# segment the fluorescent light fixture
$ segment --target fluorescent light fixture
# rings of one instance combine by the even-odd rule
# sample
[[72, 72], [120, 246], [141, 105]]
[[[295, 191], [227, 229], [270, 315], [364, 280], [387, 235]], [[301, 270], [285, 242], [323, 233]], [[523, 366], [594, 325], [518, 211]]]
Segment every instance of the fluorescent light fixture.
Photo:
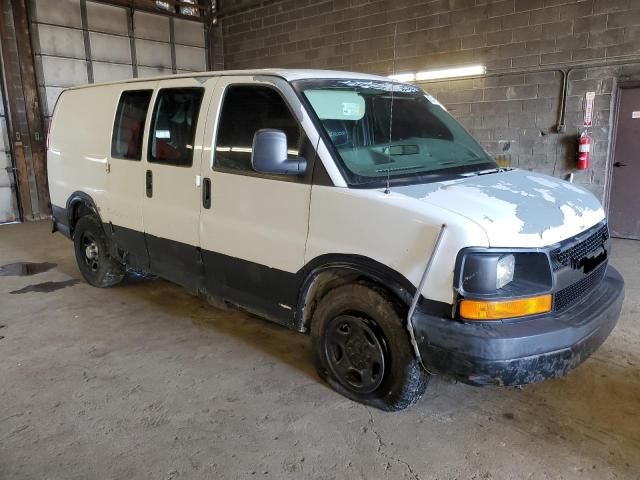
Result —
[[408, 82], [415, 81], [416, 77], [417, 76], [413, 73], [399, 73], [401, 74], [396, 74], [388, 76], [389, 79], [402, 82]]
[[419, 72], [415, 75], [415, 79], [419, 81], [424, 80], [431, 80], [451, 78], [470, 76], [484, 75], [486, 72], [486, 66], [482, 65], [470, 65], [472, 66], [457, 67]]

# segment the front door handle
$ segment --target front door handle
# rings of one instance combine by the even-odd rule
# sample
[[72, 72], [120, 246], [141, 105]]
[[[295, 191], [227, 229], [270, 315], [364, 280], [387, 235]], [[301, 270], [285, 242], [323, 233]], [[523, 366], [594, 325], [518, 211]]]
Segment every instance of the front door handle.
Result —
[[152, 171], [147, 169], [146, 174], [146, 197], [151, 198], [153, 194], [153, 178]]
[[615, 167], [623, 167], [627, 166], [627, 165], [618, 161], [617, 161], [612, 165]]
[[211, 205], [211, 182], [209, 178], [204, 178], [202, 186], [202, 200], [203, 208], [210, 209]]

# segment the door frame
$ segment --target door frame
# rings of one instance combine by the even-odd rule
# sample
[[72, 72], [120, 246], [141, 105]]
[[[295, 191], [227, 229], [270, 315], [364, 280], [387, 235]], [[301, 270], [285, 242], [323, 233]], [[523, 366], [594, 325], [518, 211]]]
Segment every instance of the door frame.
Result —
[[611, 197], [613, 177], [613, 166], [616, 148], [619, 121], [620, 119], [620, 101], [622, 97], [622, 90], [636, 88], [640, 88], [640, 80], [632, 80], [628, 81], [614, 81], [612, 104], [612, 116], [610, 120], [611, 125], [609, 146], [606, 164], [606, 168], [604, 200], [604, 206], [607, 216], [609, 216], [611, 205]]

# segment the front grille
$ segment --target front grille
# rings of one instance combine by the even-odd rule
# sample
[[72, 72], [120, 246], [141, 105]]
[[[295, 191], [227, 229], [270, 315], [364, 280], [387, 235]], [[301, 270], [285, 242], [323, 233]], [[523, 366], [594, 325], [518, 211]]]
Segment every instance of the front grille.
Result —
[[557, 311], [566, 309], [578, 300], [582, 298], [598, 285], [605, 275], [607, 266], [607, 262], [605, 261], [591, 272], [590, 274], [581, 280], [557, 292], [554, 297], [554, 309]]
[[554, 272], [566, 266], [571, 266], [576, 269], [581, 260], [591, 253], [604, 246], [609, 237], [608, 227], [605, 223], [585, 239], [570, 246], [555, 248], [550, 255]]

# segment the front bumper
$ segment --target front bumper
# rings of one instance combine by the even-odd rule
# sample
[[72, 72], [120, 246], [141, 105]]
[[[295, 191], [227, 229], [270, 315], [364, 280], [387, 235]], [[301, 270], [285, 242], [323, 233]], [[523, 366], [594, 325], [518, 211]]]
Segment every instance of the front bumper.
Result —
[[521, 385], [563, 376], [586, 360], [607, 338], [617, 323], [624, 297], [624, 282], [620, 274], [612, 266], [608, 266], [605, 276], [598, 286], [573, 306], [561, 312], [552, 312], [534, 317], [492, 322], [461, 322], [416, 312], [413, 318], [414, 331], [423, 363], [428, 369], [451, 376], [463, 382], [478, 385]]

